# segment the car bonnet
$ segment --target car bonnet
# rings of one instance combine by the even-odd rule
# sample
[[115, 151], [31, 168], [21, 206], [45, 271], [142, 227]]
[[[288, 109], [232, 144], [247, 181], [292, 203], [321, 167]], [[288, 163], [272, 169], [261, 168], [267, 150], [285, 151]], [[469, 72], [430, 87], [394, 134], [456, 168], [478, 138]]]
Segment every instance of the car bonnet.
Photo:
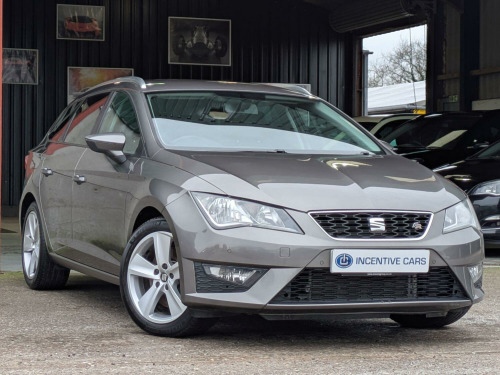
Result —
[[414, 162], [395, 155], [375, 156], [354, 155], [350, 156], [277, 154], [246, 152], [215, 152], [165, 151], [156, 156], [162, 161], [187, 171], [210, 183], [228, 195], [303, 211], [343, 209], [366, 209], [411, 210], [437, 212], [452, 205], [465, 198], [464, 193], [457, 187], [426, 168]]

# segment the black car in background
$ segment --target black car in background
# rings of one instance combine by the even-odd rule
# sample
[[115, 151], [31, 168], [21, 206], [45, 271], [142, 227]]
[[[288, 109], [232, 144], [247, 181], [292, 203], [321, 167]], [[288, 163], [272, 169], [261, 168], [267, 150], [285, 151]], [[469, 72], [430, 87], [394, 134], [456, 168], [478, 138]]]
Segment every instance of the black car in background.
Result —
[[464, 160], [440, 167], [434, 170], [453, 182], [467, 192], [474, 207], [479, 220], [487, 248], [500, 248], [500, 140], [486, 149]]
[[485, 111], [441, 113], [426, 115], [407, 122], [403, 124], [381, 139], [394, 147], [394, 151], [408, 158], [413, 159], [430, 168], [434, 168], [465, 159], [500, 139], [500, 110]]

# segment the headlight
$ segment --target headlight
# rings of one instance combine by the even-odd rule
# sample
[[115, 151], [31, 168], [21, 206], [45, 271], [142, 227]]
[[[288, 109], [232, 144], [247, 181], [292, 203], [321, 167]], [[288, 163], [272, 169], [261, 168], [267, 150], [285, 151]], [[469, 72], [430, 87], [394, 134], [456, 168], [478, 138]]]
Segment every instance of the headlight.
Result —
[[469, 195], [489, 195], [500, 196], [500, 180], [494, 180], [496, 181], [492, 181], [480, 184], [475, 187], [470, 191]]
[[443, 229], [443, 233], [447, 233], [468, 227], [475, 227], [479, 229], [479, 226], [477, 218], [471, 203], [470, 203], [469, 199], [467, 199], [445, 210], [445, 220]]
[[290, 216], [282, 209], [264, 205], [258, 203], [222, 196], [203, 193], [193, 192], [192, 195], [206, 218], [215, 228], [220, 229], [249, 226], [280, 230], [297, 233], [303, 233]]

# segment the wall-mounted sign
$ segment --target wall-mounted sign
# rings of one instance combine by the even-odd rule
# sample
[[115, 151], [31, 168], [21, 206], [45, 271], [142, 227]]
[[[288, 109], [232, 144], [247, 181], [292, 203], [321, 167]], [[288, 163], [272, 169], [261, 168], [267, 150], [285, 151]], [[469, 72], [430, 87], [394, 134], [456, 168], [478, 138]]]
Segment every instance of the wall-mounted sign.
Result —
[[100, 41], [104, 41], [105, 39], [104, 29], [105, 17], [105, 6], [91, 6], [77, 5], [57, 4], [57, 39], [77, 40]]
[[89, 88], [106, 81], [122, 77], [134, 75], [134, 70], [131, 68], [112, 68], [90, 67], [68, 67], [68, 85], [67, 92], [68, 104], [81, 92], [85, 89]]
[[8, 84], [19, 84], [38, 85], [38, 50], [34, 49], [21, 49], [3, 48], [3, 67], [2, 82]]
[[231, 66], [231, 20], [223, 19], [187, 18], [175, 17], [169, 17], [169, 47], [168, 60], [169, 64], [210, 65], [227, 66]]

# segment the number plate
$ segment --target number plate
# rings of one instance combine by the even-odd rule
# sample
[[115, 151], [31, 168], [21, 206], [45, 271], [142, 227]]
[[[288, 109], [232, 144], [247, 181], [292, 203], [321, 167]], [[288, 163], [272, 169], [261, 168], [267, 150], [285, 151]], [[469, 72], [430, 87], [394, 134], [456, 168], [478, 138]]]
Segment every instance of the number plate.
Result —
[[347, 273], [366, 274], [395, 273], [427, 273], [429, 269], [429, 264], [430, 250], [406, 250], [396, 249], [392, 250], [358, 249], [335, 249], [331, 251], [331, 260], [330, 271], [334, 273], [349, 274]]

